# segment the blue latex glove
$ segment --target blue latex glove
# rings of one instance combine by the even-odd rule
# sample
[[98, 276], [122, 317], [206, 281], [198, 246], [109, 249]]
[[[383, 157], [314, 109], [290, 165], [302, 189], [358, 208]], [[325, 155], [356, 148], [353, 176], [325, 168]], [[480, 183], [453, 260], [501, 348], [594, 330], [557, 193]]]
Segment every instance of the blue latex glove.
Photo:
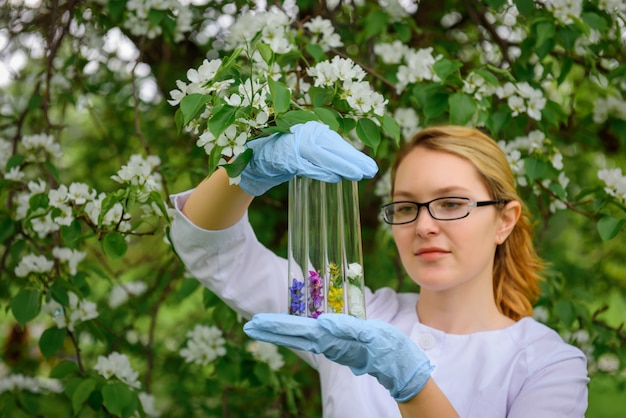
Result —
[[372, 177], [377, 173], [378, 168], [374, 160], [356, 149], [326, 125], [315, 121], [305, 123], [292, 126], [289, 133], [275, 134], [248, 142], [247, 146], [253, 150], [253, 157], [241, 175], [240, 187], [250, 195], [259, 196], [271, 188], [288, 180], [297, 175], [332, 183], [338, 182], [343, 178], [355, 181]]
[[296, 349], [325, 355], [328, 359], [349, 367], [355, 375], [369, 374], [375, 377], [391, 394], [397, 402], [405, 402], [420, 392], [429, 378], [433, 369], [426, 355], [403, 333], [388, 323], [378, 320], [364, 320], [343, 314], [322, 314], [316, 319], [284, 314], [265, 313], [256, 315], [244, 325], [244, 332], [252, 338]]

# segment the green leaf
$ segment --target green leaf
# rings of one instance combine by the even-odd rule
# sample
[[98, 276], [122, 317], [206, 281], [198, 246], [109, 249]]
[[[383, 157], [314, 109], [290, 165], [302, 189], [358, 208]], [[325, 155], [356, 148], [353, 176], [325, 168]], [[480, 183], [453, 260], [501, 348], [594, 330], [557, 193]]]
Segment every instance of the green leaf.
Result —
[[154, 26], [160, 26], [161, 23], [166, 16], [166, 11], [153, 8], [150, 8], [147, 18]]
[[413, 93], [423, 111], [424, 115], [427, 119], [433, 119], [444, 114], [448, 109], [448, 93], [440, 86], [436, 84], [418, 84], [413, 87]]
[[65, 225], [61, 226], [61, 236], [66, 244], [66, 246], [72, 249], [76, 247], [80, 240], [82, 232], [81, 224], [78, 220], [74, 220], [70, 225]]
[[72, 404], [75, 415], [79, 413], [82, 408], [84, 403], [89, 397], [91, 393], [96, 387], [96, 381], [93, 379], [85, 379], [77, 385], [72, 395]]
[[434, 72], [438, 75], [442, 83], [445, 83], [449, 76], [456, 72], [462, 67], [462, 63], [460, 61], [456, 60], [441, 59], [433, 64], [433, 68]]
[[561, 320], [565, 325], [570, 326], [574, 322], [575, 318], [575, 311], [573, 307], [571, 302], [561, 299], [556, 302], [554, 306], [554, 312], [555, 316]]
[[324, 107], [314, 107], [313, 111], [319, 118], [322, 122], [329, 126], [332, 130], [337, 131], [340, 129], [340, 123], [341, 115], [337, 112], [335, 110]]
[[583, 12], [582, 15], [582, 20], [586, 23], [592, 28], [601, 31], [606, 31], [610, 26], [606, 19], [600, 15], [596, 13], [590, 12]]
[[200, 287], [200, 282], [194, 278], [188, 278], [184, 279], [175, 294], [177, 301], [182, 301], [190, 295], [197, 289]]
[[0, 244], [2, 244], [15, 234], [17, 227], [17, 223], [13, 221], [9, 216], [0, 219]]
[[247, 148], [245, 151], [238, 155], [232, 163], [227, 164], [223, 165], [226, 170], [229, 177], [234, 178], [240, 175], [242, 171], [246, 168], [253, 155], [253, 151], [251, 148]]
[[197, 93], [193, 93], [184, 97], [180, 102], [180, 109], [183, 115], [183, 126], [188, 124], [192, 120], [202, 113], [205, 109], [205, 105], [210, 101], [211, 97], [209, 94], [205, 95]]
[[535, 26], [537, 36], [535, 44], [535, 48], [539, 48], [543, 46], [547, 42], [552, 42], [554, 38], [556, 33], [556, 29], [555, 25], [554, 20], [539, 21]]
[[211, 150], [208, 163], [209, 167], [208, 170], [209, 174], [213, 173], [217, 168], [219, 164], [219, 162], [222, 157], [222, 152], [224, 148], [223, 146], [215, 145]]
[[114, 415], [121, 416], [124, 410], [132, 401], [133, 394], [127, 386], [119, 381], [106, 385], [102, 388], [103, 402], [104, 406]]
[[5, 167], [5, 171], [9, 171], [11, 169], [15, 167], [19, 167], [24, 163], [25, 159], [26, 158], [22, 155], [12, 155], [8, 160]]
[[313, 57], [314, 61], [314, 62], [318, 62], [322, 61], [326, 59], [326, 55], [324, 51], [320, 45], [307, 42], [305, 46], [305, 51]]
[[49, 199], [47, 195], [45, 194], [35, 194], [30, 197], [29, 202], [29, 206], [31, 211], [34, 211], [41, 208], [46, 209], [49, 205]]
[[487, 65], [487, 68], [492, 72], [499, 75], [505, 79], [505, 80], [510, 82], [513, 83], [517, 83], [517, 80], [512, 75], [510, 71], [505, 69], [501, 69], [492, 65]]
[[475, 100], [469, 95], [462, 93], [455, 93], [449, 97], [448, 101], [449, 105], [449, 110], [450, 122], [451, 124], [464, 126], [470, 122], [476, 113], [477, 107]]
[[50, 294], [51, 298], [60, 304], [65, 307], [69, 307], [69, 297], [66, 288], [58, 282], [63, 282], [63, 280], [56, 279], [58, 280], [50, 287]]
[[572, 51], [576, 44], [578, 38], [580, 37], [581, 33], [579, 30], [572, 26], [563, 26], [558, 28], [557, 36], [561, 43], [567, 51]]
[[382, 129], [393, 138], [395, 145], [398, 146], [400, 142], [401, 138], [401, 130], [400, 126], [396, 120], [392, 117], [386, 114], [382, 117]]
[[109, 258], [114, 259], [121, 258], [126, 254], [128, 247], [127, 243], [123, 235], [117, 231], [113, 231], [106, 234], [102, 240], [102, 248], [104, 252]]
[[371, 12], [365, 16], [363, 33], [362, 34], [365, 39], [368, 39], [379, 35], [384, 32], [387, 27], [389, 18], [388, 14], [377, 8], [373, 8]]
[[358, 120], [356, 128], [357, 135], [366, 146], [368, 146], [375, 154], [381, 141], [380, 129], [378, 125], [370, 119], [366, 118], [362, 118]]
[[109, 0], [108, 7], [109, 15], [112, 21], [116, 22], [120, 20], [126, 7], [126, 0]]
[[282, 83], [269, 78], [268, 83], [273, 104], [275, 113], [277, 114], [281, 114], [285, 112], [289, 109], [291, 101], [291, 93], [287, 86]]
[[551, 191], [557, 196], [561, 199], [565, 199], [566, 197], [566, 193], [561, 184], [552, 182], [548, 187], [550, 191]]
[[256, 46], [261, 56], [267, 64], [271, 66], [273, 62], [274, 56], [274, 55], [273, 51], [269, 45], [262, 42], [257, 42]]
[[508, 1], [506, 0], [486, 0], [486, 2], [492, 9], [496, 10], [500, 10], [500, 8]]
[[56, 166], [49, 161], [45, 161], [43, 164], [52, 176], [56, 182], [59, 182], [59, 172]]
[[330, 89], [319, 87], [314, 86], [309, 89], [308, 93], [312, 103], [314, 107], [318, 108], [319, 107], [323, 107], [332, 103], [334, 96], [334, 92]]
[[620, 232], [622, 228], [626, 223], [626, 219], [617, 219], [610, 216], [602, 216], [597, 223], [597, 229], [603, 241], [607, 241], [612, 239], [616, 237]]
[[557, 82], [559, 85], [564, 81], [571, 70], [573, 66], [573, 59], [569, 57], [565, 56], [561, 61], [561, 70], [559, 75], [557, 79]]
[[217, 138], [231, 125], [235, 122], [237, 115], [237, 108], [229, 105], [224, 105], [215, 111], [211, 116], [208, 123], [208, 127], [210, 132]]
[[474, 70], [474, 72], [482, 77], [485, 81], [494, 86], [498, 86], [499, 84], [498, 78], [490, 71], [489, 71], [485, 69], [478, 69]]
[[520, 13], [520, 15], [528, 17], [529, 16], [536, 10], [533, 0], [514, 0], [514, 2], [518, 9]]
[[535, 180], [542, 179], [547, 173], [549, 168], [548, 163], [542, 160], [538, 160], [531, 157], [523, 158], [525, 168], [529, 183], [533, 183]]
[[45, 330], [42, 334], [39, 341], [39, 347], [41, 352], [47, 360], [48, 359], [62, 348], [64, 342], [67, 335], [67, 329], [54, 326]]
[[283, 130], [288, 131], [290, 127], [296, 124], [303, 123], [310, 121], [314, 121], [318, 119], [316, 115], [308, 111], [300, 110], [296, 110], [294, 111], [289, 111], [283, 114], [276, 118], [276, 124], [279, 128]]
[[71, 375], [79, 373], [79, 368], [75, 362], [67, 360], [63, 360], [56, 365], [51, 371], [49, 377], [55, 379], [63, 379]]
[[39, 290], [31, 288], [24, 288], [11, 300], [11, 309], [13, 314], [16, 319], [23, 327], [29, 321], [35, 318], [39, 314], [41, 307], [41, 294]]
[[185, 125], [184, 120], [184, 116], [182, 110], [178, 108], [175, 113], [175, 120], [176, 130], [179, 135], [182, 131], [182, 129]]

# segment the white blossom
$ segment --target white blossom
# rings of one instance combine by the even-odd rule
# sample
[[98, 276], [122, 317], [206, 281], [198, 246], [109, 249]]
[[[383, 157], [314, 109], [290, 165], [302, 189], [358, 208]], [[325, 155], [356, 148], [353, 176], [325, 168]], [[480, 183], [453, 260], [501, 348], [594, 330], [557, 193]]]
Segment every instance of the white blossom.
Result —
[[69, 270], [71, 275], [75, 275], [77, 272], [77, 268], [78, 264], [86, 257], [87, 253], [77, 250], [68, 248], [54, 247], [52, 251], [53, 256], [58, 259], [64, 261], [68, 263]]
[[620, 363], [618, 356], [612, 353], [604, 353], [598, 357], [597, 362], [597, 366], [599, 370], [609, 373], [615, 373], [619, 369]]
[[142, 386], [138, 380], [138, 372], [134, 371], [127, 355], [116, 352], [112, 352], [109, 356], [99, 356], [94, 369], [107, 380], [113, 377], [117, 378], [132, 388], [137, 389]]
[[540, 306], [538, 306], [533, 309], [533, 318], [538, 321], [544, 323], [548, 322], [549, 316], [549, 312], [546, 307]]
[[63, 386], [59, 380], [39, 377], [32, 377], [21, 374], [10, 374], [0, 378], [0, 393], [18, 391], [28, 391], [32, 393], [41, 393], [45, 391], [59, 393], [63, 391]]
[[118, 307], [126, 302], [130, 296], [136, 297], [142, 295], [147, 289], [147, 283], [140, 281], [136, 281], [132, 282], [127, 282], [113, 287], [109, 296], [109, 306], [114, 309]]
[[161, 417], [161, 412], [157, 410], [155, 404], [155, 400], [154, 396], [145, 392], [139, 392], [138, 395], [142, 408], [146, 415], [153, 417]]
[[18, 166], [13, 166], [9, 171], [4, 174], [4, 178], [7, 180], [18, 182], [23, 180], [26, 174], [22, 172], [20, 167]]
[[621, 168], [617, 168], [613, 169], [602, 169], [598, 171], [598, 175], [599, 179], [603, 181], [605, 185], [604, 189], [606, 193], [618, 199], [623, 202], [626, 202], [626, 175], [622, 175], [622, 171]]
[[25, 277], [32, 273], [41, 274], [49, 273], [52, 269], [55, 263], [42, 255], [37, 255], [30, 253], [22, 258], [18, 264], [15, 269], [15, 274], [19, 277]]
[[210, 326], [196, 325], [193, 330], [189, 331], [187, 334], [188, 341], [186, 346], [178, 352], [184, 358], [187, 363], [192, 363], [202, 365], [206, 365], [218, 358], [218, 357], [226, 355], [225, 342], [222, 331], [218, 328], [214, 326]]
[[279, 370], [284, 364], [283, 356], [279, 353], [277, 345], [261, 341], [252, 341], [247, 344], [246, 348], [256, 360], [267, 363], [271, 370]]

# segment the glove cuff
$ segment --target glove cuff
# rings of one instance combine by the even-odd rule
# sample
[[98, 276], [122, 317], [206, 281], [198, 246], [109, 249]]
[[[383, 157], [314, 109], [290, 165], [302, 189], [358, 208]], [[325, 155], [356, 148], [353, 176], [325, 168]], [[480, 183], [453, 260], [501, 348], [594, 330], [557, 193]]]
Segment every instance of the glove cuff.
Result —
[[423, 388], [427, 382], [431, 375], [435, 367], [428, 364], [423, 368], [418, 369], [408, 382], [405, 387], [401, 389], [394, 393], [391, 393], [392, 397], [399, 403], [405, 402], [409, 400], [418, 394]]

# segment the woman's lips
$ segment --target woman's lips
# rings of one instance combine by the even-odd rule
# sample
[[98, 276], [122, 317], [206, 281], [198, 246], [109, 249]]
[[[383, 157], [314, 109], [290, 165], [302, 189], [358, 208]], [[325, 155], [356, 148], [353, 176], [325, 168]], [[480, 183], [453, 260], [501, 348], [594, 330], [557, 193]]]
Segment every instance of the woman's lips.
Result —
[[426, 248], [422, 248], [417, 250], [414, 254], [418, 257], [425, 260], [434, 260], [442, 257], [450, 253], [442, 248], [434, 247], [428, 247]]

